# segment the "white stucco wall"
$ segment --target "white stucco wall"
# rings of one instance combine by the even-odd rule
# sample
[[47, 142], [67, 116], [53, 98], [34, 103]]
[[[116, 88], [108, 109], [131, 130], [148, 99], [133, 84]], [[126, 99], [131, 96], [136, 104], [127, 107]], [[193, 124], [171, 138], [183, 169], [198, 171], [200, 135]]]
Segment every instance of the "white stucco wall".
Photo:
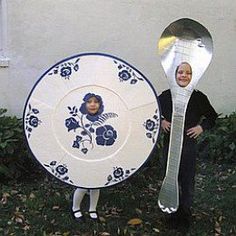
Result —
[[200, 22], [210, 31], [214, 42], [214, 51], [212, 63], [200, 81], [198, 88], [207, 94], [211, 102], [216, 109], [218, 113], [228, 114], [236, 110], [236, 76], [236, 65], [235, 61], [236, 49], [236, 0], [216, 0], [212, 1], [198, 0], [78, 0], [7, 0], [7, 41], [6, 52], [10, 60], [9, 68], [0, 68], [0, 107], [6, 107], [12, 115], [22, 116], [23, 109], [25, 101], [33, 85], [43, 72], [59, 60], [72, 55], [87, 52], [101, 52], [111, 54], [121, 58], [138, 68], [153, 84], [158, 93], [168, 88], [157, 52], [157, 42], [165, 27], [179, 18], [191, 18]]

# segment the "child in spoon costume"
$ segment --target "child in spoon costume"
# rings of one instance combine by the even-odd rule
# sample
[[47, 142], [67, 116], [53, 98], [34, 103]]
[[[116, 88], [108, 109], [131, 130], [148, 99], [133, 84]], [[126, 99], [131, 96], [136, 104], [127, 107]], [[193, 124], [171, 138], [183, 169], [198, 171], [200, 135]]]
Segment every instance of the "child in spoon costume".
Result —
[[[199, 91], [194, 90], [192, 94], [187, 107], [184, 130], [184, 136], [181, 160], [178, 179], [180, 187], [180, 204], [177, 212], [171, 214], [171, 218], [175, 222], [177, 220], [189, 227], [191, 214], [190, 208], [193, 200], [195, 169], [197, 152], [196, 149], [196, 139], [203, 131], [211, 128], [214, 126], [217, 114], [211, 105], [206, 95]], [[165, 90], [159, 97], [163, 118], [161, 124], [161, 126], [164, 132], [164, 141], [163, 154], [165, 161], [167, 160], [169, 143], [169, 134], [171, 125], [172, 109], [172, 102], [170, 90]], [[190, 82], [192, 78], [192, 69], [189, 63], [183, 61], [176, 69], [175, 75], [177, 84], [181, 87], [186, 87]]]
[[[74, 218], [79, 221], [84, 220], [84, 217], [81, 211], [80, 206], [81, 208], [81, 203], [85, 195], [85, 194], [89, 194], [90, 198], [89, 217], [94, 220], [98, 220], [98, 215], [96, 209], [99, 198], [100, 193], [100, 189], [86, 189], [78, 188], [74, 191], [73, 198], [73, 204], [72, 209]], [[85, 107], [83, 107], [82, 108], [83, 104], [80, 109], [86, 109], [87, 113], [92, 117], [96, 115], [100, 111], [98, 110], [103, 109], [102, 98], [98, 95], [93, 94], [89, 94], [84, 98], [85, 102]]]

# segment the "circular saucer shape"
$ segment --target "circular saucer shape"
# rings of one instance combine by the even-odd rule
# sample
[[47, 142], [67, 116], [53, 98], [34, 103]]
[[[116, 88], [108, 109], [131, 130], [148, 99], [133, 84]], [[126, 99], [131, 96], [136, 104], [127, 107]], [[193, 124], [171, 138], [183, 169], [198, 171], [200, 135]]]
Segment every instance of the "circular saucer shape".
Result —
[[66, 183], [83, 188], [100, 188], [110, 186], [121, 182], [136, 172], [145, 162], [155, 146], [160, 130], [160, 111], [156, 93], [148, 80], [135, 68], [121, 59], [106, 54], [88, 53], [74, 56], [59, 62], [44, 73], [34, 86], [26, 102], [24, 113], [24, 129], [30, 149], [38, 161], [54, 176]]

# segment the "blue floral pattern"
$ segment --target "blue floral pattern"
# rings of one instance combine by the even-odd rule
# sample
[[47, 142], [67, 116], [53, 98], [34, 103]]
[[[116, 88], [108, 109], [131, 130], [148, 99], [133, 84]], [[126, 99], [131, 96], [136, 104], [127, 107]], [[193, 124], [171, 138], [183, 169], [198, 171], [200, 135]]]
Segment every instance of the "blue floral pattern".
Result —
[[31, 104], [29, 104], [28, 107], [28, 112], [25, 119], [25, 128], [27, 133], [27, 137], [30, 138], [31, 134], [31, 133], [33, 130], [33, 129], [38, 127], [42, 122], [37, 116], [38, 116], [39, 112], [39, 110], [35, 108], [32, 108]]
[[108, 125], [103, 126], [99, 127], [96, 130], [96, 143], [99, 145], [108, 146], [113, 145], [114, 142], [117, 137], [117, 133], [112, 126]]
[[117, 64], [117, 67], [119, 71], [118, 73], [118, 77], [120, 81], [120, 82], [129, 81], [131, 85], [133, 85], [135, 84], [139, 81], [143, 81], [145, 80], [141, 77], [137, 76], [137, 75], [132, 68], [131, 69], [128, 65], [121, 63], [120, 63], [115, 60], [114, 59], [114, 63]]
[[77, 72], [79, 69], [79, 62], [80, 58], [76, 58], [74, 62], [63, 62], [63, 63], [56, 66], [48, 73], [48, 75], [59, 74], [62, 78], [67, 79], [69, 80], [71, 75], [73, 71]]
[[156, 133], [158, 132], [159, 124], [159, 119], [158, 110], [156, 109], [155, 113], [152, 118], [146, 120], [143, 125], [144, 125], [145, 128], [147, 132], [146, 131], [146, 136], [151, 139], [154, 144], [156, 142], [155, 137]]
[[[110, 146], [114, 144], [117, 137], [117, 132], [112, 126], [108, 124], [103, 124], [109, 119], [119, 117], [116, 113], [111, 112], [107, 113], [103, 113], [104, 111], [104, 105], [101, 96], [91, 93], [89, 93], [84, 96], [83, 101], [79, 109], [75, 106], [72, 107], [68, 106], [69, 114], [72, 116], [66, 119], [65, 120], [65, 127], [67, 128], [68, 132], [73, 131], [76, 133], [75, 137], [72, 143], [72, 147], [80, 150], [83, 154], [87, 154], [89, 150], [88, 148], [93, 149], [95, 145], [106, 146]], [[89, 114], [86, 108], [86, 102], [92, 97], [96, 97], [100, 104], [99, 109], [97, 113], [93, 115]]]
[[67, 164], [57, 164], [57, 161], [51, 161], [50, 164], [44, 164], [44, 166], [46, 166], [49, 171], [58, 178], [65, 182], [72, 183], [73, 185], [73, 183], [72, 179], [71, 181], [68, 175], [68, 169], [66, 165]]
[[106, 186], [111, 184], [112, 183], [119, 182], [127, 178], [131, 175], [131, 173], [135, 171], [136, 168], [130, 168], [132, 169], [125, 170], [121, 167], [113, 167], [113, 173], [109, 175], [108, 175], [106, 184], [104, 185]]

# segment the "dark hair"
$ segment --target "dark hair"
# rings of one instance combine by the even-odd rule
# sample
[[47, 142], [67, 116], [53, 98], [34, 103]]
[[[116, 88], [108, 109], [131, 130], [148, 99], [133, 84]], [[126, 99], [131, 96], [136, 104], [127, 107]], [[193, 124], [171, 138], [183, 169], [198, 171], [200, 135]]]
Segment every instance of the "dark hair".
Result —
[[185, 64], [189, 65], [189, 66], [191, 70], [191, 75], [192, 73], [192, 69], [191, 65], [187, 62], [182, 62], [176, 67], [175, 74], [175, 79], [177, 77], [177, 73], [180, 66], [180, 65]]

